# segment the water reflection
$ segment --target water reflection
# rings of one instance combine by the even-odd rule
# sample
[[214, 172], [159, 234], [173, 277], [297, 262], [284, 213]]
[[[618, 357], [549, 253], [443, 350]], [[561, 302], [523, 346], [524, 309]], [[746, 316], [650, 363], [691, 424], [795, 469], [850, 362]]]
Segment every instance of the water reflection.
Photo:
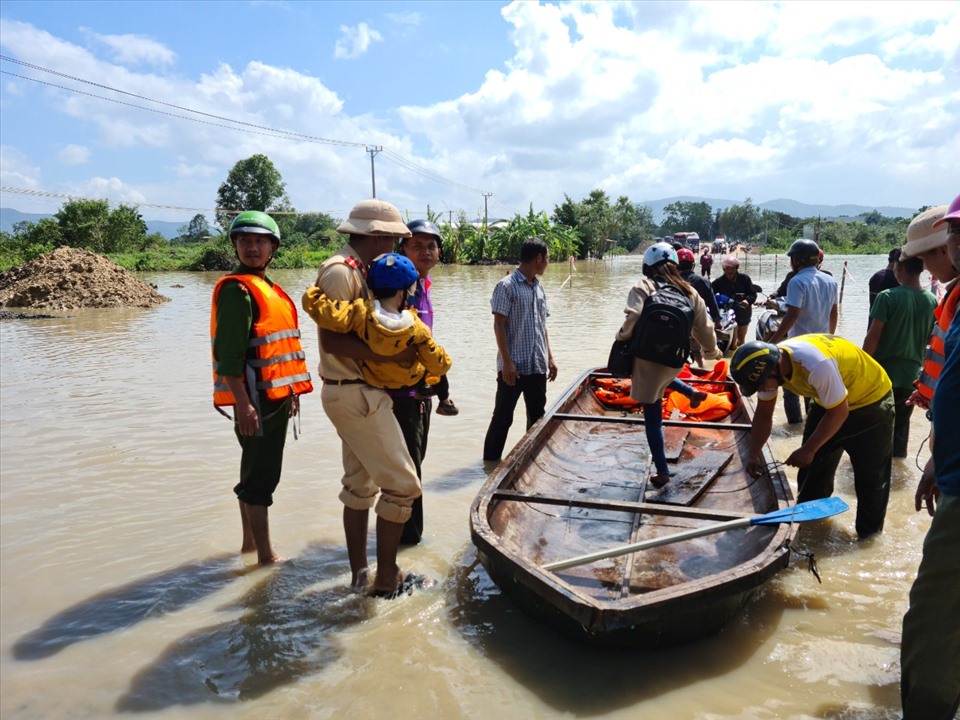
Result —
[[308, 675], [318, 673], [341, 656], [342, 650], [338, 634], [372, 616], [375, 600], [353, 593], [341, 583], [328, 587], [323, 586], [343, 576], [345, 568], [343, 551], [315, 543], [295, 558], [272, 570], [266, 579], [222, 611], [242, 613], [238, 618], [201, 628], [173, 643], [166, 651], [133, 677], [128, 690], [117, 702], [116, 710], [123, 712], [155, 711], [170, 707], [212, 702], [232, 702], [254, 699]]
[[448, 609], [451, 622], [466, 640], [555, 711], [579, 717], [602, 716], [646, 702], [706, 679], [730, 673], [749, 659], [777, 628], [782, 607], [773, 601], [755, 602], [751, 607], [752, 621], [737, 620], [716, 636], [671, 649], [651, 651], [601, 648], [575, 643], [526, 617], [498, 590], [477, 560], [475, 550], [471, 548], [458, 559], [453, 582], [453, 598]]
[[238, 575], [235, 570], [236, 559], [233, 555], [217, 557], [177, 567], [104, 592], [66, 609], [52, 617], [39, 628], [29, 632], [13, 645], [13, 656], [18, 660], [36, 660], [48, 657], [73, 644], [129, 628], [148, 619], [173, 613], [221, 589]]

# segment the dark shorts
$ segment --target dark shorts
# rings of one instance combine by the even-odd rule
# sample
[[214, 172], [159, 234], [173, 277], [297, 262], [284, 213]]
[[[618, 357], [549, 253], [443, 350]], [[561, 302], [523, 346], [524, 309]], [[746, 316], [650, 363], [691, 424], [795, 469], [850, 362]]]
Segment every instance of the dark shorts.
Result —
[[240, 482], [233, 488], [239, 500], [248, 504], [269, 507], [273, 502], [273, 494], [280, 481], [283, 455], [289, 419], [288, 403], [283, 403], [273, 415], [269, 415], [275, 408], [266, 410], [268, 416], [264, 423], [264, 431], [262, 436], [241, 436], [235, 425], [235, 430], [242, 452], [240, 467]]

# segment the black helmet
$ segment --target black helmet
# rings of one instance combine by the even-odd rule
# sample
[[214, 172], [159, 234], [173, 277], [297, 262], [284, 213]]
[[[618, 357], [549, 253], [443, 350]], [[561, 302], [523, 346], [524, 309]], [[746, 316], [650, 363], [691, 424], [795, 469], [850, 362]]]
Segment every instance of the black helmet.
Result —
[[741, 393], [745, 396], [750, 396], [756, 393], [777, 365], [779, 361], [780, 351], [776, 345], [759, 341], [751, 341], [743, 345], [736, 350], [731, 361], [731, 374], [734, 380], [740, 387]]
[[439, 239], [442, 239], [441, 233], [435, 224], [429, 220], [425, 219], [417, 219], [407, 223], [407, 228], [410, 230], [411, 234], [427, 234], [432, 235]]
[[[439, 258], [442, 262], [443, 257], [442, 244], [442, 236], [437, 226], [432, 222], [426, 219], [417, 219], [408, 223], [407, 227], [410, 231], [412, 235], [423, 234], [432, 236], [436, 239], [436, 243], [439, 253]], [[400, 238], [399, 247], [400, 251], [407, 252], [403, 249], [406, 241], [410, 238]]]
[[800, 267], [805, 267], [816, 266], [820, 259], [820, 249], [817, 243], [811, 240], [805, 239], [797, 239], [791, 246], [787, 253], [789, 257], [797, 262]]
[[[436, 225], [431, 221], [424, 219], [416, 219], [406, 224], [412, 234], [426, 234], [434, 236], [437, 240], [439, 246], [442, 242], [442, 236]], [[402, 245], [403, 239], [400, 240]]]

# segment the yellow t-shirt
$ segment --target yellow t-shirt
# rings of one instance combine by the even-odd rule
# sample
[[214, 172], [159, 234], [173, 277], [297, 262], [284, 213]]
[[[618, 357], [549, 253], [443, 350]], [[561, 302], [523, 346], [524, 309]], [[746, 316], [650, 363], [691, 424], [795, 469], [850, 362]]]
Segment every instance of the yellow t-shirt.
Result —
[[[798, 395], [811, 398], [826, 409], [834, 408], [846, 399], [851, 411], [881, 400], [891, 390], [892, 384], [884, 369], [869, 355], [856, 345], [840, 337], [827, 334], [808, 334], [789, 339], [780, 343], [778, 347], [790, 357], [793, 369], [791, 377], [784, 380], [784, 388]], [[758, 392], [758, 398], [762, 400], [776, 399], [776, 390], [770, 393]]]

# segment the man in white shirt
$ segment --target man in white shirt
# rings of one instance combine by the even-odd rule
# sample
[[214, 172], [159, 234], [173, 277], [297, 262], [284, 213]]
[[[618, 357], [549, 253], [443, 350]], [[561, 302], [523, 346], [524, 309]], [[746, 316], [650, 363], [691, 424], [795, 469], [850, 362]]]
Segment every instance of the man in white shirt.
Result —
[[[837, 281], [830, 275], [818, 270], [821, 254], [819, 246], [813, 240], [799, 239], [792, 244], [787, 254], [791, 260], [791, 266], [795, 274], [788, 284], [786, 296], [787, 313], [769, 342], [775, 344], [784, 339], [809, 334], [831, 334], [835, 332], [838, 319], [838, 301], [839, 289]], [[799, 397], [786, 389], [784, 395], [784, 406], [788, 423], [795, 424], [803, 421]]]

